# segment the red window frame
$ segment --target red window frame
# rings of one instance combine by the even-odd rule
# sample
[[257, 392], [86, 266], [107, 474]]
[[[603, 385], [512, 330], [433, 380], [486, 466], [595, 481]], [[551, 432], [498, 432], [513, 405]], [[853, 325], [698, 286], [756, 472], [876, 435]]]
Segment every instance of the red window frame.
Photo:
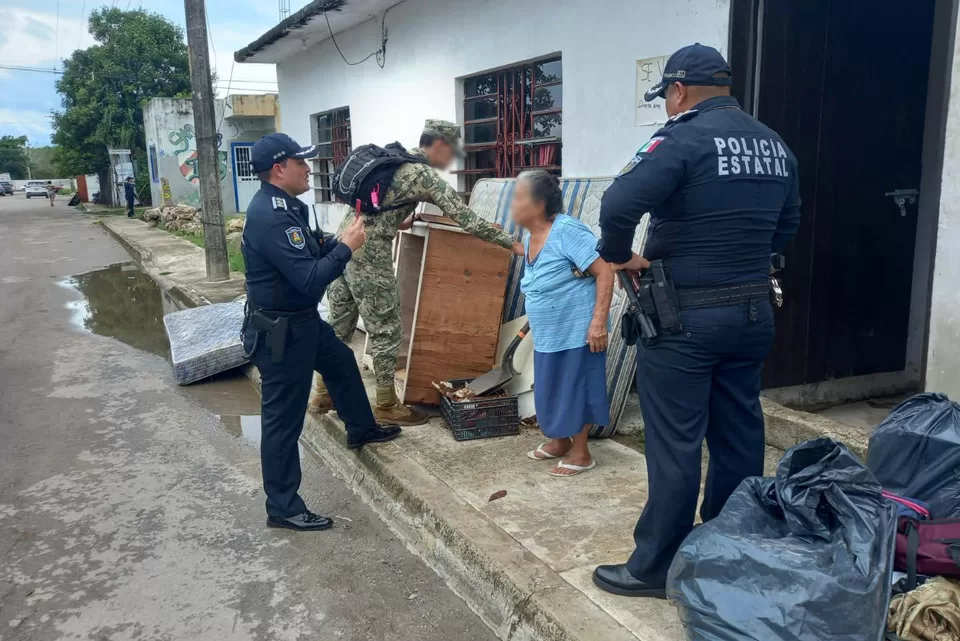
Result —
[[352, 143], [349, 107], [344, 107], [315, 115], [315, 138], [320, 149], [320, 153], [313, 161], [313, 172], [316, 198], [316, 202], [335, 202], [331, 189], [332, 176], [337, 165], [341, 163], [350, 153], [352, 149]]
[[478, 181], [483, 178], [510, 178], [527, 169], [541, 168], [559, 175], [562, 168], [562, 57], [553, 57], [492, 72], [470, 76], [464, 79], [464, 98], [463, 102], [465, 166], [456, 173], [463, 175], [464, 195], [467, 199]]

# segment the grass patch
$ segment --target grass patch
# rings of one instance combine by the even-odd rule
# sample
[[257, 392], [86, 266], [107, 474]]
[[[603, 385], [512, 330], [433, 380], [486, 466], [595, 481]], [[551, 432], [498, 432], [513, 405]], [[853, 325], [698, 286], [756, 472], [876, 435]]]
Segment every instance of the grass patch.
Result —
[[[121, 207], [97, 209], [90, 212], [100, 216], [126, 216], [128, 210], [126, 206]], [[143, 214], [149, 207], [134, 207], [135, 214], [135, 218], [142, 220], [143, 218]]]
[[[232, 272], [241, 273], [245, 273], [245, 266], [240, 248], [240, 238], [238, 237], [227, 242], [228, 261], [229, 267]], [[201, 233], [197, 234], [193, 234], [185, 232], [168, 230], [162, 225], [158, 225], [158, 228], [185, 239], [202, 248], [204, 247], [204, 239]], [[243, 217], [233, 216], [227, 216], [225, 219], [225, 224], [229, 224], [232, 220]]]

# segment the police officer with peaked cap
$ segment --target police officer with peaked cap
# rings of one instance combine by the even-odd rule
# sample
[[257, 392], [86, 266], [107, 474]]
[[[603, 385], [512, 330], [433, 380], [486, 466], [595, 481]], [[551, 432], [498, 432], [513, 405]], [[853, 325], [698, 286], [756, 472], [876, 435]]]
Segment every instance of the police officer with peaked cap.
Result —
[[[661, 83], [646, 93], [645, 100], [665, 99], [669, 121], [640, 150], [601, 198], [599, 255], [617, 268], [635, 272], [651, 267], [672, 275], [680, 321], [638, 347], [637, 384], [645, 426], [646, 457], [649, 479], [648, 499], [634, 532], [636, 548], [626, 564], [597, 567], [593, 579], [600, 588], [618, 595], [664, 597], [668, 569], [679, 546], [692, 529], [700, 489], [702, 444], [705, 437], [711, 454], [700, 515], [705, 522], [716, 516], [743, 478], [763, 474], [764, 426], [759, 398], [762, 366], [773, 344], [774, 321], [768, 285], [772, 253], [779, 253], [799, 226], [800, 204], [796, 159], [779, 135], [744, 112], [730, 93], [733, 74], [718, 50], [697, 43], [674, 52], [665, 66]], [[636, 226], [647, 211], [652, 215], [642, 258], [631, 251]]]
[[333, 330], [318, 314], [318, 305], [327, 286], [343, 272], [352, 255], [365, 241], [364, 223], [358, 217], [338, 240], [310, 229], [307, 206], [296, 197], [310, 189], [307, 159], [317, 155], [317, 146], [301, 147], [289, 136], [277, 133], [264, 136], [251, 150], [251, 165], [263, 184], [248, 207], [241, 248], [246, 267], [247, 309], [243, 333], [243, 346], [261, 373], [262, 405], [261, 457], [268, 526], [301, 530], [324, 530], [332, 526], [332, 520], [309, 511], [298, 493], [301, 480], [298, 441], [303, 425], [314, 370], [323, 374], [337, 412], [346, 425], [348, 446], [355, 449], [369, 443], [389, 441], [400, 434], [399, 426], [377, 426], [352, 350], [335, 337]]

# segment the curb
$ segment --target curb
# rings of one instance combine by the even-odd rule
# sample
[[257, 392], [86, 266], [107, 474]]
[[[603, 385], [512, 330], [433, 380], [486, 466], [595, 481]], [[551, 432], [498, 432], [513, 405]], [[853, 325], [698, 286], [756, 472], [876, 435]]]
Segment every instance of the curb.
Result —
[[192, 287], [178, 284], [171, 281], [160, 275], [159, 270], [154, 261], [152, 252], [147, 248], [131, 240], [115, 229], [114, 229], [109, 219], [99, 218], [100, 226], [125, 249], [134, 261], [144, 271], [160, 286], [162, 290], [174, 300], [181, 309], [190, 308], [211, 304], [209, 300]]
[[869, 439], [869, 433], [814, 414], [790, 409], [761, 396], [761, 405], [765, 421], [765, 442], [770, 446], [785, 451], [803, 442], [822, 437], [828, 437], [843, 443], [862, 460], [866, 462]]

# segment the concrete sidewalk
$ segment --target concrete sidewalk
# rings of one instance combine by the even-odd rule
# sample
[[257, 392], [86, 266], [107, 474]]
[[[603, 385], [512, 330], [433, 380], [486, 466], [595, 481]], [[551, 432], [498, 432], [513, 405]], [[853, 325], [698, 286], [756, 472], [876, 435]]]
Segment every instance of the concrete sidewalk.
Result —
[[[597, 564], [622, 562], [632, 550], [632, 530], [646, 499], [647, 477], [643, 453], [610, 439], [590, 444], [599, 467], [573, 480], [549, 477], [549, 464], [529, 461], [524, 454], [544, 440], [538, 431], [526, 431], [520, 436], [456, 443], [440, 418], [406, 431], [396, 442], [365, 448], [360, 454], [347, 450], [343, 427], [335, 413], [317, 419], [307, 417], [303, 441], [362, 496], [410, 549], [422, 557], [504, 640], [565, 641], [679, 641], [684, 635], [674, 607], [663, 601], [614, 597], [594, 588], [590, 573]], [[138, 221], [105, 218], [104, 225], [165, 289], [181, 291], [195, 304], [228, 299], [242, 292], [242, 276], [223, 284], [204, 283], [203, 252], [188, 242]], [[767, 471], [771, 473], [783, 450], [810, 438], [828, 435], [848, 443], [858, 454], [866, 451], [865, 433], [814, 415], [792, 411], [764, 399], [768, 442]], [[362, 372], [372, 398], [374, 383], [371, 371]], [[489, 497], [503, 489], [507, 496], [491, 502]], [[258, 383], [257, 371], [250, 366], [247, 373]], [[353, 345], [359, 359], [362, 340]]]
[[[424, 558], [446, 581], [503, 639], [533, 639], [544, 641], [679, 641], [685, 637], [674, 607], [664, 601], [616, 597], [598, 590], [591, 581], [592, 570], [598, 564], [623, 562], [633, 549], [632, 531], [646, 498], [647, 478], [643, 453], [611, 440], [593, 441], [590, 446], [599, 467], [575, 480], [549, 477], [550, 463], [527, 460], [525, 453], [544, 440], [538, 430], [526, 430], [519, 436], [456, 443], [440, 417], [421, 427], [407, 428], [395, 442], [366, 448], [359, 456], [346, 449], [344, 427], [334, 412], [318, 419], [308, 415], [302, 440], [361, 495], [412, 550]], [[771, 473], [782, 452], [769, 447], [766, 467]], [[371, 371], [362, 372], [370, 395], [376, 386]], [[353, 348], [359, 359], [363, 340], [354, 340]], [[507, 496], [490, 502], [491, 495], [504, 489]]]
[[189, 307], [232, 300], [244, 293], [245, 281], [243, 274], [231, 273], [231, 280], [220, 282], [207, 281], [204, 250], [190, 242], [175, 235], [148, 225], [141, 220], [106, 216], [99, 219], [103, 228], [121, 244], [151, 277], [182, 306]]

